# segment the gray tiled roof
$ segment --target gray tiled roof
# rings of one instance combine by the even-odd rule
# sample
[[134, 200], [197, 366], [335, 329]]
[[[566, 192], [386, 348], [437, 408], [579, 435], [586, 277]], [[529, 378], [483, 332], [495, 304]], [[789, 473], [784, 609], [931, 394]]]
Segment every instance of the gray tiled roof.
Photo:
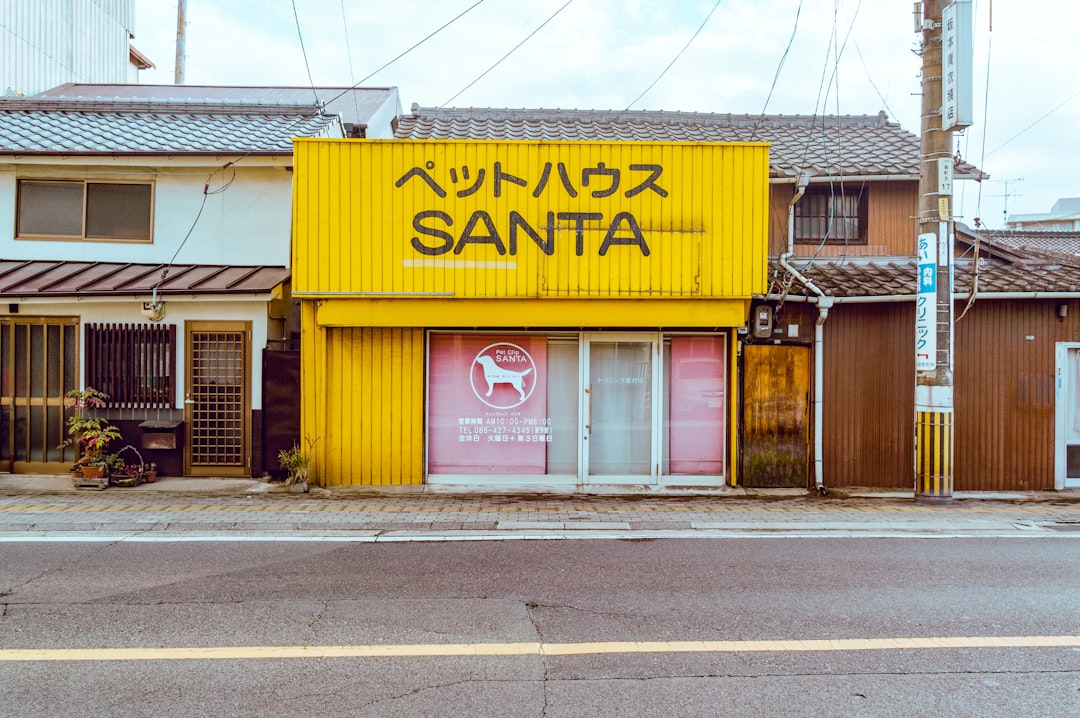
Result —
[[1080, 231], [1068, 231], [1030, 230], [1026, 231], [1014, 230], [984, 230], [984, 235], [996, 243], [1019, 249], [1027, 249], [1049, 251], [1070, 255], [1080, 255]]
[[334, 128], [339, 121], [364, 127], [376, 113], [400, 111], [395, 88], [338, 88], [142, 85], [118, 84], [109, 85], [68, 83], [28, 98], [0, 98], [0, 154], [217, 154], [221, 153], [292, 154], [292, 137], [338, 136], [342, 133]]
[[169, 265], [166, 278], [162, 281], [163, 264], [149, 264], [36, 260], [0, 260], [0, 298], [26, 297], [147, 295], [157, 284], [160, 296], [223, 294], [266, 294], [290, 277], [290, 271], [283, 266]]
[[345, 123], [366, 124], [387, 102], [394, 101], [393, 114], [400, 114], [395, 87], [315, 87], [170, 85], [98, 84], [68, 83], [35, 95], [31, 99], [45, 99], [92, 102], [106, 99], [111, 102], [160, 102], [197, 104], [243, 104], [261, 106], [296, 105], [311, 108], [318, 102], [325, 103], [326, 114], [341, 115]]
[[[917, 283], [917, 268], [915, 258], [897, 258], [890, 260], [845, 260], [791, 261], [793, 266], [827, 295], [835, 297], [866, 297], [915, 296]], [[980, 259], [979, 264], [978, 295], [988, 295], [1006, 293], [1075, 293], [1080, 297], [1080, 263], [1061, 263], [1050, 261], [1013, 263], [995, 259]], [[972, 260], [958, 260], [954, 265], [954, 286], [956, 294], [966, 296], [970, 292], [974, 275], [974, 264]], [[810, 292], [796, 282], [790, 293], [804, 296]], [[784, 274], [775, 259], [770, 266], [771, 277]]]
[[[620, 111], [533, 109], [422, 108], [414, 105], [411, 114], [400, 118], [395, 137], [407, 139], [497, 139], [544, 141], [606, 140], [611, 141], [696, 142], [766, 141], [771, 143], [770, 158], [772, 177], [795, 177], [805, 171], [817, 176], [897, 176], [917, 178], [919, 174], [919, 140], [915, 135], [889, 120], [884, 113], [871, 116], [825, 116], [743, 115], [654, 111]], [[980, 172], [967, 162], [956, 167], [957, 176], [977, 176]]]
[[160, 102], [65, 101], [20, 99], [0, 101], [0, 154], [91, 154], [136, 153], [143, 154], [292, 153], [292, 138], [298, 136], [324, 136], [337, 121], [335, 117], [323, 115], [314, 107], [233, 105]]

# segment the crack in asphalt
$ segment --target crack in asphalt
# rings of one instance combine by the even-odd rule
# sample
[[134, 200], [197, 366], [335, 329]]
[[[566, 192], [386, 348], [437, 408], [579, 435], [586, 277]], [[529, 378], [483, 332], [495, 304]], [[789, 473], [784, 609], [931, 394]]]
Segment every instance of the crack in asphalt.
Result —
[[97, 544], [86, 544], [87, 548], [82, 554], [74, 557], [55, 566], [50, 566], [18, 583], [13, 583], [0, 589], [0, 597], [9, 597], [20, 588], [24, 588], [50, 574], [58, 571], [63, 572], [75, 567], [91, 555], [106, 549], [119, 545], [123, 541], [118, 540]]
[[628, 617], [640, 617], [640, 613], [630, 613], [610, 611], [603, 611], [562, 604], [541, 604], [533, 602], [526, 602], [526, 607], [537, 609], [547, 609], [556, 610], [560, 609], [574, 611], [580, 613], [594, 616], [623, 618]]
[[[546, 717], [549, 704], [548, 692], [549, 670], [548, 656], [541, 655], [541, 664], [543, 668], [542, 687], [543, 706], [541, 712], [541, 718]], [[533, 614], [534, 610], [542, 607], [541, 604], [525, 600], [524, 605], [528, 617], [533, 627], [540, 645], [544, 645], [545, 641], [541, 627]]]
[[[363, 704], [357, 707], [357, 713], [362, 712], [373, 706], [390, 701], [395, 701], [421, 694], [429, 691], [458, 686], [462, 685], [477, 684], [504, 683], [511, 684], [537, 682], [532, 679], [503, 679], [492, 678], [488, 679], [465, 679], [424, 686], [395, 695], [383, 697]], [[545, 696], [545, 713], [546, 711], [546, 694]]]
[[316, 626], [322, 619], [329, 609], [329, 601], [322, 601], [320, 609], [309, 623], [308, 628], [311, 632], [313, 643], [318, 634], [318, 630]]

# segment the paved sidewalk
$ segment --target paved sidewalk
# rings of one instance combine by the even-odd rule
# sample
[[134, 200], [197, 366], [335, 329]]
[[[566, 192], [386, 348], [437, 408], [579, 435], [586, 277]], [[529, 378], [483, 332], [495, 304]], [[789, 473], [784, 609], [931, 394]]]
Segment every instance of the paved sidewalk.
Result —
[[603, 495], [516, 493], [490, 494], [319, 488], [306, 495], [287, 494], [277, 485], [249, 480], [211, 479], [167, 479], [133, 488], [112, 488], [102, 491], [72, 489], [68, 477], [21, 477], [0, 474], [0, 540], [94, 537], [101, 540], [258, 538], [332, 539], [374, 541], [533, 538], [656, 538], [663, 537], [855, 535], [960, 536], [1037, 536], [1080, 537], [1080, 491], [1009, 494], [958, 494], [948, 506], [915, 503], [910, 493], [835, 492], [823, 497], [797, 490], [751, 491], [732, 489], [707, 493], [631, 494]]

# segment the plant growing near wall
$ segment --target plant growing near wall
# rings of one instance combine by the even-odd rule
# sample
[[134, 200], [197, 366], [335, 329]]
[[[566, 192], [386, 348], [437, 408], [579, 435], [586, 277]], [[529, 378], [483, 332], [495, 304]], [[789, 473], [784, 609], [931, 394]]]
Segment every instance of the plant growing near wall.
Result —
[[105, 407], [108, 395], [91, 387], [80, 390], [70, 390], [65, 396], [65, 406], [75, 410], [67, 421], [69, 438], [63, 445], [74, 445], [79, 455], [75, 463], [79, 468], [84, 466], [108, 468], [123, 464], [123, 460], [116, 458], [107, 451], [111, 442], [121, 438], [119, 430], [104, 419], [95, 415], [95, 411]]
[[292, 448], [279, 451], [278, 459], [281, 467], [287, 471], [288, 475], [285, 481], [285, 485], [290, 487], [296, 484], [306, 483], [309, 477], [311, 464], [313, 457], [313, 449], [318, 440], [317, 436], [315, 439], [305, 436], [306, 450], [295, 442]]

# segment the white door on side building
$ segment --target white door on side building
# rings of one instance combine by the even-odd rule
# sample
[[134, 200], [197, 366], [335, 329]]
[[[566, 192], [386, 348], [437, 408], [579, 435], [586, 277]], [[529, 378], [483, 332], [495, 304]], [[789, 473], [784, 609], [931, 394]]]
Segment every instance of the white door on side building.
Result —
[[1080, 343], [1058, 343], [1056, 349], [1055, 410], [1056, 431], [1055, 452], [1055, 489], [1080, 488]]

